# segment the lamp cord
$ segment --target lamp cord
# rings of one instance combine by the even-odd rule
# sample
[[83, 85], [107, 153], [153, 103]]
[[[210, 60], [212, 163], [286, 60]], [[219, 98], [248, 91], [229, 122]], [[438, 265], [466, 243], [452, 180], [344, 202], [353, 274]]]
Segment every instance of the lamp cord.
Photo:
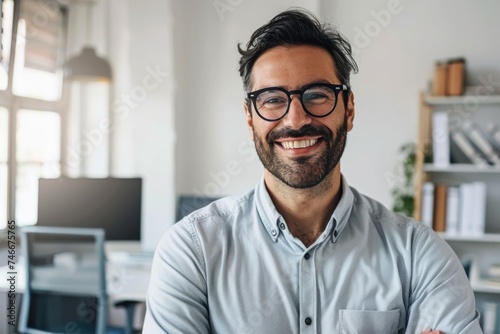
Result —
[[86, 33], [86, 38], [85, 43], [88, 45], [90, 45], [90, 41], [92, 32], [91, 25], [92, 9], [92, 5], [91, 1], [88, 1], [87, 3], [86, 18], [87, 22]]

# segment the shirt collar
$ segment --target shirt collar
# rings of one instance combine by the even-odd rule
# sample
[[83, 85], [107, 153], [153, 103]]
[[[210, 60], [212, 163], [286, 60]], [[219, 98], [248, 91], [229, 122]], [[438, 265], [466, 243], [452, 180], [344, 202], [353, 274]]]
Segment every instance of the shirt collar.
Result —
[[276, 242], [279, 234], [279, 230], [277, 225], [281, 216], [276, 209], [266, 188], [265, 184], [264, 177], [262, 177], [256, 188], [256, 201], [257, 211], [260, 217], [262, 223], [265, 228], [274, 242]]
[[354, 201], [354, 197], [353, 193], [346, 180], [343, 174], [341, 177], [342, 195], [338, 204], [334, 211], [332, 216], [336, 223], [332, 233], [332, 242], [336, 242], [346, 225], [353, 207]]
[[[260, 217], [262, 223], [272, 240], [276, 243], [281, 229], [278, 226], [282, 217], [276, 209], [266, 188], [264, 178], [262, 177], [256, 188], [256, 200], [257, 211]], [[346, 180], [342, 174], [341, 178], [342, 194], [339, 202], [332, 215], [333, 223], [330, 220], [328, 226], [333, 226], [333, 228], [326, 227], [331, 230], [332, 236], [332, 242], [336, 242], [346, 225], [352, 209], [354, 201], [354, 196], [351, 189], [348, 185]]]

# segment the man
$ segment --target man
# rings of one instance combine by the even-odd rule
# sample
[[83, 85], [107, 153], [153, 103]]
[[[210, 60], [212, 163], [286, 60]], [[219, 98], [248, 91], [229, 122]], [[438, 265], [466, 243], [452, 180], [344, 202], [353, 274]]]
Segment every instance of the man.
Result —
[[323, 27], [311, 14], [290, 9], [278, 15], [252, 35], [246, 49], [241, 49], [240, 71], [247, 95], [244, 105], [249, 131], [265, 169], [263, 178], [255, 189], [241, 196], [222, 199], [186, 217], [166, 233], [156, 250], [148, 296], [144, 333], [413, 333], [439, 333], [438, 329], [447, 334], [481, 333], [473, 294], [462, 266], [448, 245], [427, 227], [408, 218], [392, 213], [380, 204], [349, 187], [340, 170], [340, 160], [345, 146], [347, 133], [354, 127], [354, 96], [349, 87], [349, 73], [356, 68], [349, 43], [330, 27]]

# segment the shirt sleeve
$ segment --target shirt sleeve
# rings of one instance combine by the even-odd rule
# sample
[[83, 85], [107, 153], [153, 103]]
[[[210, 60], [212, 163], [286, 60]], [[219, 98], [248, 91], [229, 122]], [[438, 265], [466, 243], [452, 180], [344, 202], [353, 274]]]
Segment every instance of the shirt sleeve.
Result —
[[143, 332], [156, 334], [163, 333], [197, 333], [201, 334], [210, 332], [208, 316], [207, 290], [206, 286], [205, 267], [201, 249], [192, 224], [186, 221], [181, 221], [168, 230], [158, 245], [154, 258], [146, 302], [147, 306]]
[[425, 226], [419, 226], [414, 236], [412, 255], [412, 275], [410, 287], [410, 296], [407, 317], [407, 334], [419, 333], [428, 327], [446, 334], [482, 334], [479, 324], [479, 314], [476, 309], [474, 294], [461, 263], [449, 245], [433, 231]]

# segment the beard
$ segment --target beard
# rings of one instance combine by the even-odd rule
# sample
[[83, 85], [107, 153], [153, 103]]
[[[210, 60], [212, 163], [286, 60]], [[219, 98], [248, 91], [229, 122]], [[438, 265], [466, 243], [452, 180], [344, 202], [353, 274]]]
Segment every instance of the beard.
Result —
[[[344, 121], [339, 127], [334, 135], [330, 129], [322, 125], [305, 125], [300, 130], [295, 130], [288, 128], [284, 128], [271, 131], [267, 136], [265, 141], [253, 130], [254, 134], [256, 151], [264, 167], [273, 175], [282, 182], [292, 188], [301, 189], [305, 189], [314, 187], [321, 183], [333, 170], [337, 165], [341, 158], [345, 148], [347, 135], [347, 117], [344, 115]], [[288, 161], [276, 152], [276, 144], [274, 141], [280, 138], [295, 138], [304, 136], [321, 136], [321, 140], [324, 144], [323, 150], [319, 156], [307, 156], [294, 158]]]

